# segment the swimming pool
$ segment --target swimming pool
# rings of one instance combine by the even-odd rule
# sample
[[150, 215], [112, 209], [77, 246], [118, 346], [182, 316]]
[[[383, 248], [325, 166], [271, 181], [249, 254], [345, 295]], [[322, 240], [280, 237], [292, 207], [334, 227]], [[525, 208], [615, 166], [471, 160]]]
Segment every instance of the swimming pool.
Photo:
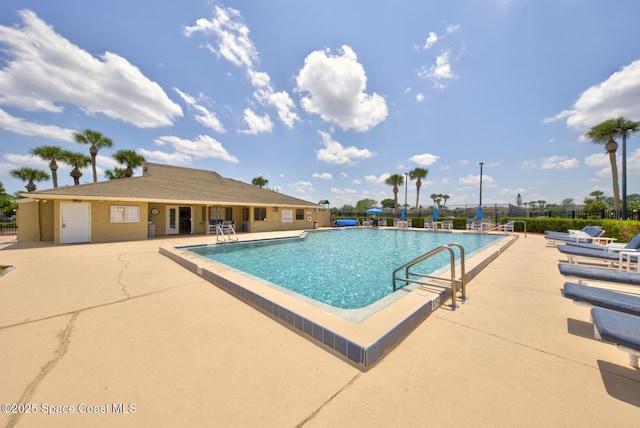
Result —
[[[355, 309], [341, 309], [289, 290], [274, 283], [191, 251], [196, 247], [200, 251], [224, 248], [225, 253], [237, 252], [236, 257], [257, 260], [257, 266], [263, 266], [271, 255], [271, 250], [281, 246], [286, 246], [308, 233], [306, 244], [312, 243], [307, 250], [310, 258], [303, 266], [314, 264], [326, 269], [330, 265], [347, 272], [347, 261], [308, 238], [323, 236], [345, 249], [355, 263], [363, 263], [363, 270], [372, 265], [384, 265], [387, 256], [374, 255], [373, 249], [377, 247], [394, 248], [404, 256], [394, 269], [408, 261], [407, 243], [415, 240], [421, 243], [421, 255], [440, 243], [464, 242], [468, 239], [484, 241], [486, 245], [474, 252], [466, 242], [465, 262], [467, 283], [519, 238], [516, 234], [495, 235], [489, 240], [486, 234], [460, 232], [441, 232], [388, 229], [379, 230], [364, 229], [346, 229], [308, 232], [300, 231], [261, 233], [239, 236], [250, 246], [256, 245], [254, 257], [247, 257], [244, 244], [215, 245], [214, 237], [204, 238], [213, 241], [209, 244], [182, 246], [160, 246], [159, 252], [229, 294], [237, 298], [327, 350], [343, 358], [363, 370], [371, 368], [435, 311], [451, 298], [451, 289], [408, 286], [390, 294], [363, 308]], [[386, 267], [383, 275], [373, 282], [384, 284], [388, 292], [392, 274]], [[289, 254], [288, 259], [302, 259], [300, 248]], [[383, 239], [397, 233], [394, 244]], [[255, 241], [265, 241], [266, 247]], [[448, 268], [440, 268], [439, 275]]]
[[[503, 236], [484, 234], [452, 234], [448, 232], [432, 232], [386, 229], [365, 229], [360, 228], [328, 231], [312, 231], [299, 238], [295, 238], [223, 245], [192, 247], [187, 249], [194, 253], [250, 274], [325, 304], [344, 309], [364, 308], [394, 293], [392, 271], [407, 262], [439, 246], [455, 242], [463, 246], [467, 256], [484, 247], [492, 244]], [[449, 253], [441, 253], [416, 265], [420, 272], [428, 274], [449, 265]]]

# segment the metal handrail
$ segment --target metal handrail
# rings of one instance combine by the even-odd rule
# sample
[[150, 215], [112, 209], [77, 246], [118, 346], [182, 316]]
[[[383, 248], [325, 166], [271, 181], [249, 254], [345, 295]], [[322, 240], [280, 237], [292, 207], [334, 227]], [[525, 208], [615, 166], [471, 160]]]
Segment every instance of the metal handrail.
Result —
[[[527, 231], [526, 228], [526, 221], [520, 220], [515, 220], [511, 222], [514, 226], [517, 223], [522, 223], [524, 226], [524, 237], [526, 238]], [[500, 224], [502, 225], [498, 225], [491, 229], [489, 229], [483, 232], [488, 232], [500, 230], [503, 228], [504, 224]], [[515, 229], [514, 227], [514, 231], [515, 233]]]
[[228, 226], [223, 226], [223, 224], [217, 224], [216, 227], [216, 241], [218, 241], [219, 234], [220, 236], [221, 234], [223, 242], [227, 243], [227, 239], [224, 231], [226, 228], [229, 236], [229, 240], [231, 243], [231, 234], [232, 232], [235, 237], [235, 241], [238, 242], [238, 238], [234, 227], [230, 225]]
[[[462, 301], [466, 301], [466, 283], [465, 260], [464, 249], [459, 243], [452, 243], [437, 247], [426, 253], [414, 259], [395, 269], [392, 275], [394, 291], [398, 289], [395, 282], [400, 281], [405, 282], [405, 286], [411, 283], [444, 287], [444, 286], [432, 283], [428, 283], [418, 280], [410, 279], [409, 275], [417, 276], [423, 278], [429, 278], [442, 280], [445, 278], [436, 277], [418, 273], [412, 273], [409, 269], [413, 266], [445, 250], [449, 251], [450, 255], [450, 260], [451, 274], [449, 287], [452, 291], [452, 301], [451, 306], [454, 310], [457, 306], [456, 301], [456, 295], [457, 291], [456, 286], [457, 280], [455, 274], [455, 254], [451, 246], [459, 248], [461, 255], [461, 279], [460, 279], [462, 295]], [[398, 278], [397, 273], [405, 269], [405, 278]]]

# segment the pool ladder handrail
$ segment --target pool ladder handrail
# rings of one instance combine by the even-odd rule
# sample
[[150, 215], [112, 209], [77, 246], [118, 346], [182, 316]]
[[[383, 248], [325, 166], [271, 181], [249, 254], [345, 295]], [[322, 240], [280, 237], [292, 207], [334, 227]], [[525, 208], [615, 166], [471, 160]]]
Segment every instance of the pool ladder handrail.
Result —
[[[484, 233], [495, 231], [499, 231], [503, 229], [504, 224], [500, 224], [492, 228], [481, 232]], [[512, 221], [513, 225], [520, 223], [524, 224], [524, 237], [526, 238], [527, 236], [526, 221], [519, 220], [516, 220]], [[515, 227], [514, 230], [512, 233], [515, 232]]]
[[[465, 260], [464, 248], [459, 243], [451, 243], [447, 245], [441, 245], [422, 255], [404, 264], [393, 271], [393, 287], [395, 292], [398, 288], [395, 282], [400, 281], [405, 282], [405, 286], [411, 283], [439, 287], [447, 289], [451, 289], [451, 306], [454, 310], [458, 307], [456, 301], [457, 288], [457, 283], [460, 283], [460, 289], [462, 293], [461, 298], [463, 302], [466, 300], [466, 283]], [[451, 276], [448, 285], [408, 278], [411, 275], [423, 278], [428, 278], [446, 282], [448, 279], [412, 272], [409, 269], [413, 266], [443, 251], [449, 251], [450, 255]], [[456, 278], [455, 259], [455, 255], [454, 250], [450, 247], [455, 247], [459, 248], [461, 256], [460, 258], [461, 274], [460, 280]], [[405, 271], [405, 278], [397, 277], [397, 273], [403, 270]]]
[[232, 233], [235, 238], [235, 242], [238, 242], [238, 237], [232, 224], [226, 225], [219, 223], [216, 226], [216, 241], [218, 241], [220, 236], [222, 236], [223, 242], [225, 243], [227, 242], [227, 236], [224, 234], [226, 229], [229, 240], [231, 243]]

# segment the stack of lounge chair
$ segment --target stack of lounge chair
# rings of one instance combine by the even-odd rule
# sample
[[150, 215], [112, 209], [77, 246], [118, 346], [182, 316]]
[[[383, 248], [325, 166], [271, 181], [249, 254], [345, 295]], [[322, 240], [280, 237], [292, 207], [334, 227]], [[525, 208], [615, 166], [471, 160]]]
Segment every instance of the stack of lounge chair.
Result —
[[612, 266], [617, 265], [620, 270], [625, 266], [629, 269], [634, 266], [638, 271], [638, 257], [640, 254], [640, 234], [638, 234], [626, 244], [590, 245], [583, 243], [569, 243], [557, 247], [560, 252], [566, 255], [570, 264], [575, 264], [584, 259], [590, 262], [597, 262], [595, 261], [605, 262]]
[[[590, 313], [594, 326], [594, 335], [596, 339], [612, 343], [619, 349], [629, 354], [629, 364], [636, 369], [640, 369], [639, 361], [640, 357], [640, 288], [636, 293], [632, 288], [640, 285], [640, 272], [634, 272], [574, 264], [560, 263], [558, 267], [562, 275], [577, 279], [580, 283], [568, 282], [564, 284], [563, 293], [565, 297], [573, 300], [577, 303], [592, 306]], [[610, 254], [616, 255], [615, 259], [621, 262], [622, 258], [617, 256], [621, 249], [629, 254], [629, 258], [633, 258], [632, 253], [640, 247], [640, 233], [625, 245], [617, 245], [615, 249], [597, 248], [591, 248], [587, 246], [569, 244], [558, 247], [563, 253], [572, 252], [578, 253], [589, 258], [600, 258], [604, 255], [605, 260], [610, 260]], [[616, 284], [626, 287], [620, 291], [612, 289]], [[635, 258], [637, 267], [637, 254]]]
[[573, 242], [580, 243], [597, 243], [610, 240], [610, 238], [603, 238], [605, 231], [601, 226], [586, 226], [579, 230], [569, 230], [568, 232], [546, 231], [545, 233], [545, 237], [550, 245], [554, 247], [559, 243]]

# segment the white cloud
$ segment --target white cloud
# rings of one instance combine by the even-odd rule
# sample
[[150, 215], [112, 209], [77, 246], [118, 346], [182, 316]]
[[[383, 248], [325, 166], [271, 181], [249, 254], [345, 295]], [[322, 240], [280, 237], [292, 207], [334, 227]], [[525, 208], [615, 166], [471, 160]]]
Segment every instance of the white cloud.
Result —
[[542, 163], [540, 167], [542, 170], [553, 169], [559, 170], [566, 169], [574, 168], [579, 165], [579, 161], [575, 158], [569, 158], [565, 156], [550, 156], [552, 157], [543, 158]]
[[154, 160], [163, 163], [171, 165], [187, 165], [191, 163], [193, 159], [192, 156], [183, 153], [177, 152], [169, 153], [158, 150], [153, 150], [139, 149], [140, 154], [141, 154], [148, 160]]
[[11, 132], [23, 135], [45, 137], [70, 142], [74, 141], [73, 136], [74, 130], [70, 129], [60, 128], [56, 126], [48, 125], [43, 125], [12, 116], [0, 108], [0, 128], [4, 129]]
[[428, 79], [432, 81], [436, 89], [444, 89], [451, 80], [457, 79], [457, 76], [453, 73], [449, 58], [450, 54], [449, 52], [443, 52], [442, 54], [436, 57], [435, 64], [428, 67], [426, 66], [422, 67], [418, 74], [420, 77]]
[[233, 8], [216, 6], [214, 9], [214, 17], [210, 20], [202, 18], [198, 19], [195, 25], [185, 28], [185, 34], [190, 37], [195, 33], [200, 32], [217, 35], [217, 46], [209, 45], [207, 46], [217, 55], [224, 58], [235, 65], [252, 69], [253, 63], [257, 58], [257, 52], [253, 43], [249, 37], [249, 30], [243, 22], [239, 11]]
[[588, 129], [608, 119], [619, 117], [635, 118], [640, 117], [640, 105], [637, 101], [640, 97], [640, 60], [636, 60], [610, 76], [603, 82], [589, 88], [582, 93], [571, 109], [563, 111], [553, 117], [545, 119], [544, 123], [566, 119], [567, 126], [583, 131]]
[[245, 130], [241, 130], [238, 132], [254, 135], [265, 132], [270, 132], [273, 127], [273, 123], [267, 113], [262, 116], [258, 116], [254, 111], [247, 107], [244, 111], [244, 120], [248, 127], [249, 128]]
[[427, 37], [423, 47], [423, 49], [429, 49], [438, 41], [438, 37], [436, 33], [434, 32], [430, 32]]
[[[213, 138], [207, 135], [200, 135], [194, 140], [188, 140], [173, 136], [162, 136], [155, 140], [155, 144], [162, 146], [170, 145], [179, 154], [198, 159], [205, 158], [215, 158], [235, 163], [239, 160], [231, 155], [223, 148], [222, 144]], [[145, 152], [156, 158], [161, 155], [156, 152], [145, 151], [141, 150], [146, 157]], [[187, 163], [186, 158], [175, 155], [182, 160], [180, 163]]]
[[355, 146], [345, 147], [332, 139], [331, 135], [323, 131], [319, 131], [322, 137], [324, 148], [317, 151], [317, 158], [322, 161], [333, 164], [354, 164], [356, 159], [368, 159], [376, 154], [366, 149], [357, 149]]
[[358, 63], [356, 54], [349, 46], [343, 45], [338, 55], [332, 55], [329, 50], [321, 51], [314, 51], [305, 58], [305, 62], [296, 79], [297, 85], [297, 91], [305, 94], [300, 101], [301, 105], [307, 112], [317, 114], [325, 121], [338, 124], [342, 129], [354, 129], [358, 131], [365, 131], [384, 121], [388, 114], [387, 106], [383, 97], [375, 93], [370, 95], [365, 92], [367, 80], [366, 74], [362, 65]]
[[392, 174], [386, 173], [383, 174], [379, 176], [372, 175], [368, 175], [364, 177], [364, 178], [366, 182], [374, 184], [384, 184], [387, 179]]
[[116, 53], [106, 52], [97, 58], [64, 38], [29, 10], [24, 10], [19, 13], [23, 26], [8, 27], [0, 26], [0, 41], [7, 58], [12, 58], [0, 72], [0, 104], [11, 105], [27, 111], [45, 111], [60, 114], [64, 109], [62, 102], [76, 105], [87, 114], [100, 114], [129, 123], [141, 128], [147, 128], [172, 125], [174, 118], [182, 116], [182, 109], [171, 100], [157, 83], [150, 80], [135, 66]]
[[[469, 175], [459, 178], [458, 181], [461, 184], [467, 186], [479, 186], [480, 179], [480, 175], [473, 175], [469, 174]], [[482, 178], [483, 182], [483, 187], [496, 187], [495, 181], [490, 175], [483, 174]]]
[[461, 28], [461, 26], [460, 24], [452, 25], [454, 24], [449, 24], [446, 29], [446, 34], [450, 34], [453, 33]]
[[608, 154], [599, 153], [595, 153], [586, 157], [584, 160], [585, 165], [592, 167], [599, 167], [610, 166], [610, 162]]
[[426, 153], [423, 154], [415, 155], [410, 158], [410, 160], [421, 166], [429, 166], [435, 163], [439, 158], [438, 156], [432, 154]]
[[199, 104], [194, 97], [181, 91], [177, 88], [173, 88], [188, 106], [196, 111], [195, 120], [203, 125], [220, 133], [226, 132], [225, 128], [216, 116], [215, 113], [210, 112], [207, 108]]
[[[213, 19], [209, 20], [202, 18], [197, 20], [194, 26], [186, 27], [184, 31], [186, 36], [190, 37], [196, 33], [203, 33], [207, 35], [214, 35], [215, 43], [208, 42], [205, 46], [216, 55], [245, 70], [249, 80], [255, 89], [254, 98], [264, 105], [269, 105], [275, 107], [279, 118], [287, 127], [292, 128], [295, 122], [301, 120], [295, 111], [295, 104], [287, 92], [274, 92], [269, 74], [263, 71], [256, 70], [255, 65], [259, 59], [257, 50], [249, 35], [250, 31], [238, 10], [228, 7], [215, 6]], [[273, 126], [265, 127], [266, 122], [264, 120], [260, 123], [254, 122], [250, 123], [249, 131], [241, 131], [251, 134], [270, 131]], [[245, 110], [245, 121], [247, 121], [247, 110]], [[248, 120], [261, 119], [253, 117]], [[256, 124], [256, 128], [250, 126]]]
[[416, 101], [419, 102], [423, 102], [425, 98], [423, 94], [422, 93], [418, 93], [415, 97]]
[[315, 193], [316, 190], [313, 187], [312, 183], [308, 181], [299, 181], [290, 185], [290, 187], [292, 187], [296, 193], [303, 195], [307, 195], [310, 193]]
[[539, 160], [529, 160], [521, 162], [521, 167], [524, 169], [539, 169], [546, 170], [553, 169], [558, 170], [569, 169], [574, 168], [579, 166], [580, 162], [575, 158], [570, 158], [566, 156], [560, 156], [556, 155], [554, 156], [546, 157]]
[[270, 93], [268, 100], [268, 104], [274, 106], [277, 111], [279, 119], [289, 128], [293, 128], [295, 122], [299, 120], [299, 116], [294, 112], [295, 106], [294, 102], [287, 92], [283, 91], [271, 94]]
[[311, 176], [314, 178], [326, 180], [330, 180], [334, 178], [333, 177], [332, 174], [328, 173], [324, 172], [326, 173], [315, 173]]

